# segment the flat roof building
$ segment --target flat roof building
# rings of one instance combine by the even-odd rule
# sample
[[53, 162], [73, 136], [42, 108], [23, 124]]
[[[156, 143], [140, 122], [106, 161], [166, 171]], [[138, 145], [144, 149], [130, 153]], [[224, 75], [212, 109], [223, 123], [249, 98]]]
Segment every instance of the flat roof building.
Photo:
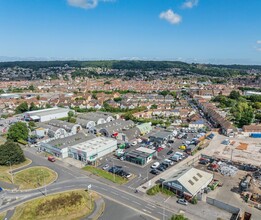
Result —
[[125, 160], [142, 166], [152, 161], [153, 157], [157, 155], [157, 152], [158, 151], [143, 147], [140, 147], [136, 149], [126, 153], [125, 156]]
[[49, 121], [53, 119], [57, 119], [61, 118], [68, 117], [68, 112], [73, 111], [73, 112], [75, 111], [70, 109], [64, 108], [55, 107], [53, 108], [45, 109], [33, 111], [29, 111], [24, 113], [24, 119], [29, 121], [31, 120], [39, 122], [44, 122]]

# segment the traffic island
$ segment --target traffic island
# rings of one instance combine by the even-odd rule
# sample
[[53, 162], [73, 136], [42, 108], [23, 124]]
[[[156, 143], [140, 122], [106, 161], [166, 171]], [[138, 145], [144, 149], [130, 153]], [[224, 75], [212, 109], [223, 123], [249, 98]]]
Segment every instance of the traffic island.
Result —
[[[102, 203], [98, 204], [99, 208], [97, 206], [95, 201], [100, 199], [99, 195], [92, 191], [91, 194], [87, 191], [83, 190], [73, 190], [75, 191], [70, 191], [62, 193], [50, 195], [48, 196], [33, 200], [17, 207], [15, 212], [11, 220], [26, 220], [30, 219], [39, 220], [50, 220], [48, 219], [57, 220], [66, 220], [87, 218], [91, 213], [95, 215], [97, 220], [102, 213], [103, 212], [98, 211], [102, 209]], [[100, 209], [96, 212], [97, 207], [98, 208]]]
[[45, 186], [48, 185], [56, 180], [58, 176], [56, 172], [46, 167], [38, 166], [34, 166], [36, 167], [31, 167], [20, 171], [14, 174], [13, 179], [14, 184], [19, 186], [19, 190], [24, 190], [40, 188]]

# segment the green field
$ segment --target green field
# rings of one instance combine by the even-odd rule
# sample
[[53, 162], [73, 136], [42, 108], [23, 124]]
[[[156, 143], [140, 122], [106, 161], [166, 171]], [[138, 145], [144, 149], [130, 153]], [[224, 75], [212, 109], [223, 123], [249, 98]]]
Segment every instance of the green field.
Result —
[[45, 185], [47, 185], [52, 182], [57, 178], [57, 173], [52, 170], [45, 167], [40, 167], [36, 166], [38, 167], [31, 167], [23, 170], [14, 174], [14, 184], [19, 185], [19, 189], [32, 189], [41, 187]]
[[124, 184], [128, 182], [128, 180], [127, 179], [122, 177], [109, 172], [92, 166], [87, 166], [83, 168], [85, 170], [92, 173], [93, 174], [104, 178], [118, 184]]
[[[9, 165], [7, 166], [0, 166], [0, 180], [5, 182], [12, 183], [12, 179], [10, 173], [9, 174], [10, 170], [10, 166]], [[22, 163], [17, 165], [13, 165], [11, 166], [12, 170], [14, 170], [24, 166], [29, 165], [32, 161], [28, 159], [26, 159], [26, 161]]]
[[[74, 220], [81, 219], [84, 217], [89, 215], [92, 211], [94, 207], [94, 200], [98, 197], [92, 192], [91, 197], [90, 197], [89, 193], [83, 190], [76, 190], [78, 191], [73, 191], [51, 195], [49, 196], [33, 200], [22, 205], [17, 207], [15, 213], [11, 219], [12, 220]], [[92, 197], [92, 203], [89, 201]]]

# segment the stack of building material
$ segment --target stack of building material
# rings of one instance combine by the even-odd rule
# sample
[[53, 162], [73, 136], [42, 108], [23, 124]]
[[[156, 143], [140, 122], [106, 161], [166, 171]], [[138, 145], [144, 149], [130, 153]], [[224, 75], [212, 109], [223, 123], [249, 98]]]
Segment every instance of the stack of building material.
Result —
[[238, 169], [235, 167], [231, 165], [227, 165], [229, 164], [222, 162], [217, 163], [219, 164], [219, 170], [222, 175], [227, 176], [233, 176], [237, 173]]

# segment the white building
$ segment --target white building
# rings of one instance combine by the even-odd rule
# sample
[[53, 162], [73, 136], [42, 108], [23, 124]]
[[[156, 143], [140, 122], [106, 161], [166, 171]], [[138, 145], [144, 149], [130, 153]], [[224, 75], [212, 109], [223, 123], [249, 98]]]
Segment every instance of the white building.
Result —
[[61, 118], [68, 117], [68, 112], [73, 111], [73, 112], [75, 111], [70, 109], [64, 108], [55, 107], [53, 108], [45, 109], [33, 111], [29, 111], [24, 113], [24, 118], [29, 121], [31, 120], [40, 122], [44, 122], [49, 121], [53, 119], [57, 119]]
[[111, 153], [117, 149], [117, 141], [114, 139], [103, 137], [99, 137], [80, 143], [70, 147], [69, 152], [69, 156], [75, 159], [83, 161], [87, 163], [89, 163], [93, 162], [102, 157], [110, 153]]

